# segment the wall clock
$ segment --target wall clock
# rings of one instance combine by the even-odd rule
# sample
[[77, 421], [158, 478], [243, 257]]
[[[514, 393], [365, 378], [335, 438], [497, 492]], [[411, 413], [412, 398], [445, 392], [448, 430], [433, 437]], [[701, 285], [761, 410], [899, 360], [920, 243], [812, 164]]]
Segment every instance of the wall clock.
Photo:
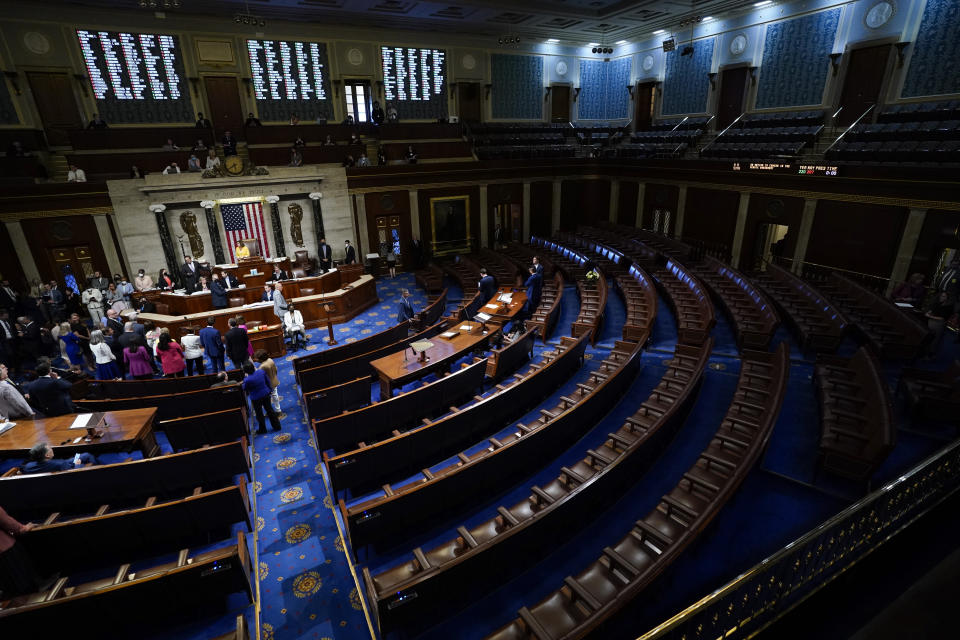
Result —
[[866, 13], [864, 18], [864, 22], [867, 27], [873, 29], [877, 29], [888, 23], [894, 15], [896, 11], [896, 4], [891, 0], [884, 0], [874, 4]]
[[231, 175], [239, 175], [243, 173], [244, 165], [242, 158], [236, 155], [226, 156], [224, 163], [227, 172]]
[[566, 61], [559, 61], [556, 65], [556, 72], [559, 76], [563, 76], [567, 74], [568, 68]]
[[364, 60], [364, 56], [361, 50], [357, 48], [351, 48], [347, 53], [347, 61], [353, 66], [360, 66]]
[[471, 54], [466, 54], [461, 58], [461, 63], [464, 69], [473, 70], [476, 66], [477, 62], [475, 57]]
[[747, 46], [748, 42], [747, 36], [744, 34], [739, 34], [731, 40], [729, 47], [730, 53], [736, 56], [738, 56], [744, 52]]
[[641, 64], [643, 71], [649, 71], [653, 69], [654, 63], [654, 56], [647, 54], [643, 59]]

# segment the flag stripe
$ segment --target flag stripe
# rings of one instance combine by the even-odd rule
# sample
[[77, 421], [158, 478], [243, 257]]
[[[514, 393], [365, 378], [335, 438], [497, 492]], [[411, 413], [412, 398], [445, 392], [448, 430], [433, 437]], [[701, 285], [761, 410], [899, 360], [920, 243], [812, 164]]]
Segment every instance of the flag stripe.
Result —
[[266, 225], [261, 202], [221, 205], [221, 212], [224, 222], [230, 258], [230, 262], [237, 262], [234, 249], [237, 242], [247, 238], [256, 238], [259, 242], [263, 257], [271, 258]]

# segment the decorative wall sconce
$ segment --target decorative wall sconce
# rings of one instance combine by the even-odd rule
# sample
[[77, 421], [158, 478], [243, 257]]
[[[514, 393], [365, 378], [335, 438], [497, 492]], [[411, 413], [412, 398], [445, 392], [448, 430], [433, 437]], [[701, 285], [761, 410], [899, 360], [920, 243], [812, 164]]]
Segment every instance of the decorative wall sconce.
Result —
[[832, 67], [832, 75], [836, 77], [839, 67], [841, 59], [843, 54], [841, 53], [833, 53], [829, 55]]
[[73, 76], [75, 80], [79, 83], [84, 98], [87, 98], [89, 96], [87, 88], [88, 82], [87, 76], [83, 74], [74, 74]]
[[752, 67], [748, 67], [748, 70], [752, 85], [756, 85], [758, 67], [754, 66], [750, 66]]
[[718, 74], [716, 73], [707, 73], [708, 78], [710, 82], [711, 88], [712, 90], [716, 90], [716, 79]]
[[333, 79], [332, 82], [334, 89], [335, 98], [339, 98], [339, 92], [342, 81], [339, 79]]
[[632, 85], [626, 85], [626, 89], [630, 95], [631, 99], [635, 98], [634, 97], [634, 86]]
[[19, 86], [18, 81], [18, 71], [3, 71], [4, 76], [8, 78], [14, 90], [16, 96], [22, 95], [22, 91]]
[[548, 101], [552, 91], [552, 86], [548, 86], [546, 87], [545, 88], [545, 93], [544, 102]]
[[484, 85], [485, 91], [485, 99], [489, 99], [490, 93], [493, 85], [491, 84], [486, 84]]
[[581, 87], [576, 87], [575, 86], [574, 91], [573, 101], [576, 102], [578, 98], [580, 91], [581, 91]]
[[898, 67], [902, 67], [904, 63], [905, 57], [905, 51], [907, 47], [912, 43], [909, 42], [898, 42], [894, 45], [897, 50], [897, 55]]

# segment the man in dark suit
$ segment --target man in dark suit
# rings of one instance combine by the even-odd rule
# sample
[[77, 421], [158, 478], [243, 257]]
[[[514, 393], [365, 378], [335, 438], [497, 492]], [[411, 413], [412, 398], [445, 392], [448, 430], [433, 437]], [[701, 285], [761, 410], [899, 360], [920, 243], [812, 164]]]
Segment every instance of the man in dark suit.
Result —
[[222, 140], [223, 151], [225, 156], [237, 155], [237, 141], [232, 135], [231, 131], [227, 130], [224, 133]]
[[199, 275], [197, 265], [192, 261], [192, 257], [188, 255], [184, 257], [185, 261], [180, 270], [181, 274], [181, 280], [185, 289], [189, 292], [194, 291]]
[[29, 316], [22, 316], [17, 319], [17, 329], [20, 349], [22, 354], [26, 359], [35, 361], [40, 352], [41, 344], [41, 325]]
[[230, 272], [224, 271], [221, 279], [224, 286], [227, 290], [238, 288], [241, 284], [239, 280]]
[[15, 313], [19, 302], [19, 295], [12, 287], [8, 279], [3, 279], [0, 283], [0, 308], [6, 309], [12, 313]]
[[480, 268], [480, 275], [481, 277], [478, 283], [478, 288], [481, 294], [482, 302], [486, 303], [497, 293], [496, 285], [493, 277], [487, 273], [486, 268]]
[[55, 459], [53, 451], [48, 443], [42, 442], [31, 447], [29, 454], [29, 461], [24, 465], [23, 474], [52, 473], [81, 467], [96, 464], [96, 459], [92, 454], [87, 452], [75, 454], [71, 459]]
[[273, 280], [276, 281], [284, 280], [288, 279], [288, 274], [277, 265], [274, 265], [274, 269], [272, 275]]
[[321, 238], [319, 248], [319, 257], [321, 272], [325, 273], [330, 270], [332, 263], [332, 250], [330, 246], [325, 243], [325, 238]]
[[197, 115], [196, 128], [212, 129], [211, 123], [209, 119], [205, 117], [203, 113], [198, 113]]
[[497, 224], [494, 231], [494, 248], [500, 248], [503, 244], [503, 230], [501, 225]]
[[261, 302], [273, 302], [273, 290], [269, 284], [265, 284], [263, 293], [261, 297]]
[[9, 320], [9, 312], [5, 309], [0, 309], [0, 360], [9, 364], [10, 368], [15, 371], [19, 369], [19, 338], [16, 326]]
[[542, 286], [542, 278], [534, 266], [529, 267], [529, 275], [524, 284], [526, 288], [527, 299], [523, 311], [524, 316], [528, 316], [536, 310], [540, 302]]
[[214, 272], [209, 287], [211, 293], [212, 305], [214, 309], [222, 309], [228, 307], [228, 298], [226, 289], [223, 284], [218, 273]]
[[356, 253], [354, 248], [351, 244], [349, 240], [345, 240], [345, 255], [344, 264], [354, 264], [356, 261]]
[[71, 383], [59, 378], [57, 374], [51, 371], [48, 363], [42, 362], [36, 366], [37, 379], [30, 384], [28, 390], [29, 397], [34, 404], [45, 416], [52, 417], [77, 412], [70, 396]]
[[108, 289], [110, 282], [108, 278], [102, 276], [99, 271], [95, 271], [93, 277], [89, 279], [88, 283], [90, 288], [94, 288], [98, 289], [102, 292], [104, 292]]
[[542, 278], [543, 274], [543, 265], [541, 264], [538, 256], [534, 256], [532, 260], [533, 262], [533, 266], [536, 271]]
[[139, 313], [156, 313], [156, 305], [145, 297], [141, 297], [137, 303], [136, 308]]
[[235, 318], [231, 318], [228, 322], [230, 328], [225, 336], [226, 346], [226, 352], [236, 368], [241, 368], [244, 362], [248, 361], [248, 345], [249, 341], [246, 331], [237, 326], [237, 322]]
[[207, 326], [199, 331], [199, 336], [200, 340], [206, 354], [210, 359], [212, 363], [214, 373], [226, 370], [224, 358], [225, 350], [222, 337], [220, 333], [215, 326], [215, 321], [212, 317], [207, 319]]
[[398, 306], [397, 323], [414, 321], [415, 316], [415, 312], [412, 304], [410, 300], [410, 293], [408, 289], [404, 288], [401, 291], [401, 298]]

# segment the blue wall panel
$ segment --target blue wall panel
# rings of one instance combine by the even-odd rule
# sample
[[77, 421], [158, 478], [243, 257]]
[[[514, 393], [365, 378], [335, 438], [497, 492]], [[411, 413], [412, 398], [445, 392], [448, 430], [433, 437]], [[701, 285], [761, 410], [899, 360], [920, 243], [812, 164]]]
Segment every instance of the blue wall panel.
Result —
[[538, 56], [491, 54], [492, 106], [492, 118], [497, 119], [542, 119], [544, 99], [543, 80], [543, 58]]
[[667, 115], [702, 113], [706, 111], [710, 84], [708, 74], [711, 70], [715, 38], [694, 41], [694, 51], [692, 55], [682, 56], [681, 51], [687, 44], [681, 44], [673, 51], [665, 53], [666, 62], [661, 113]]
[[825, 84], [830, 67], [829, 56], [832, 52], [841, 13], [840, 7], [798, 18], [772, 23], [767, 26], [762, 61], [760, 68], [756, 104], [757, 109], [810, 105], [818, 105], [822, 103]]
[[605, 62], [601, 60], [580, 60], [580, 85], [581, 91], [578, 97], [578, 120], [604, 120], [627, 119], [629, 110], [629, 94], [626, 87], [630, 84], [631, 57], [624, 57]]
[[960, 24], [960, 3], [956, 0], [928, 0], [923, 15], [916, 44], [911, 59], [902, 94], [903, 97], [911, 97], [957, 93], [960, 92], [960, 36], [957, 29]]

